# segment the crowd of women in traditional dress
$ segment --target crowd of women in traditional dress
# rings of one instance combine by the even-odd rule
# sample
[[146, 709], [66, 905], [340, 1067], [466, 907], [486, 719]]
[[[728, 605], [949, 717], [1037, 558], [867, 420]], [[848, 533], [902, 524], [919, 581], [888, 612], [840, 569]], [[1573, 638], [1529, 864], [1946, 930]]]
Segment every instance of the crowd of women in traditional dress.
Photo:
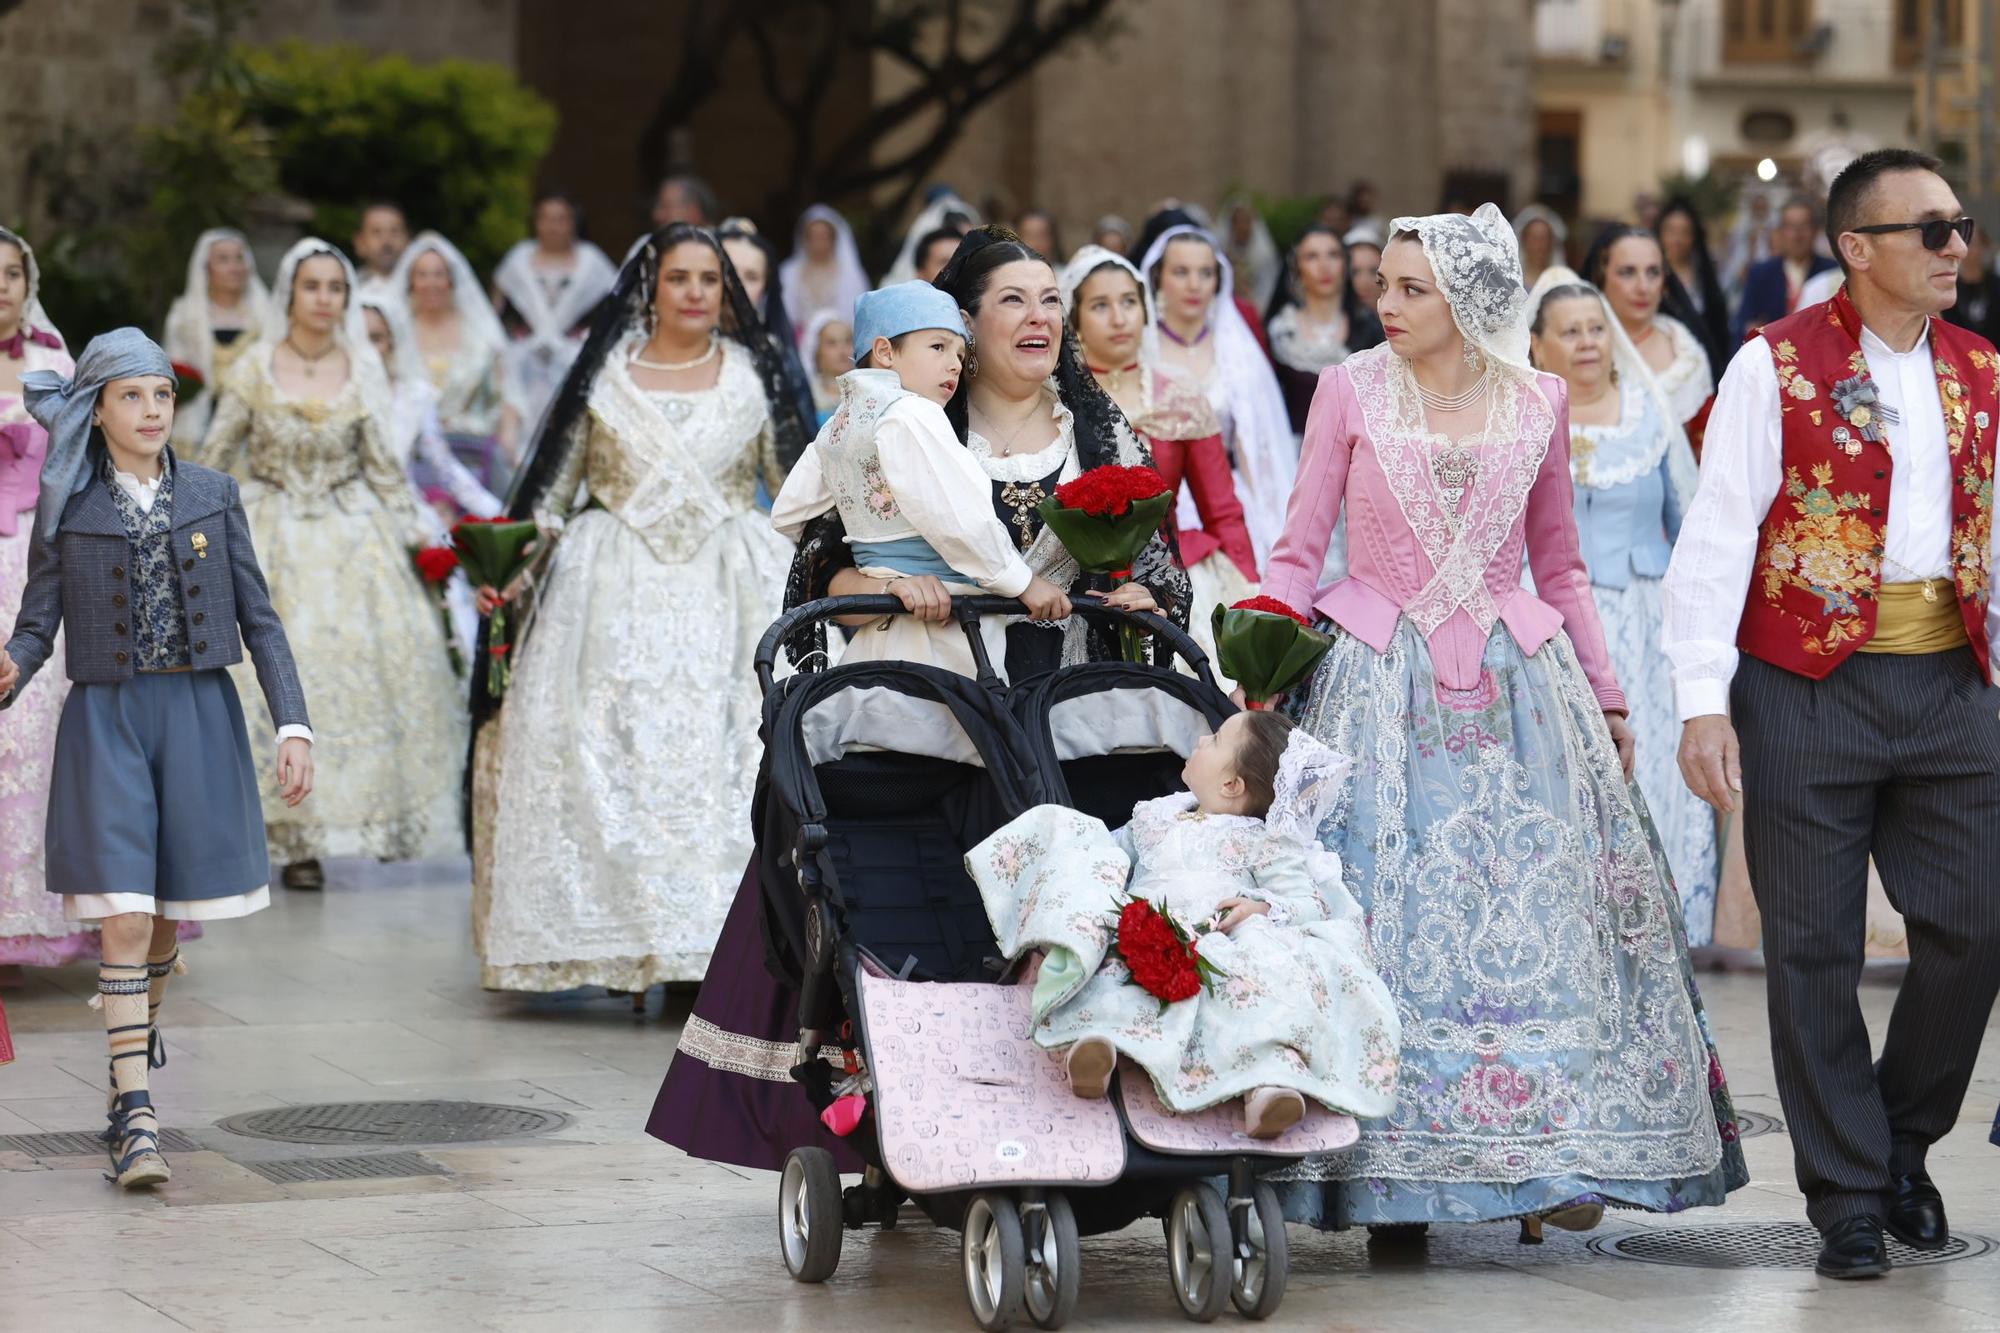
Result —
[[[725, 663], [745, 683], [748, 646], [777, 611], [791, 549], [761, 517], [804, 439], [733, 494], [743, 445], [784, 425], [803, 438], [827, 423], [856, 360], [855, 301], [873, 288], [846, 220], [825, 205], [804, 212], [786, 258], [741, 218], [721, 222], [713, 291], [690, 298], [684, 330], [587, 238], [572, 202], [552, 194], [486, 283], [447, 237], [411, 229], [392, 203], [365, 207], [350, 250], [309, 238], [291, 249], [269, 288], [242, 232], [203, 233], [161, 335], [180, 382], [172, 439], [182, 455], [235, 473], [314, 710], [320, 794], [303, 809], [271, 804], [267, 834], [288, 887], [318, 888], [324, 858], [427, 858], [459, 848], [467, 713], [461, 700], [476, 624], [472, 589], [448, 583], [444, 620], [408, 558], [460, 515], [497, 516], [512, 485], [516, 512], [558, 527], [581, 482], [594, 510], [616, 509], [599, 464], [625, 477], [650, 522], [673, 528], [699, 509], [744, 520], [741, 540], [687, 561], [662, 559], [700, 541], [607, 542], [591, 559], [605, 606], [537, 597], [539, 636], [574, 635], [572, 660], [548, 673], [548, 714], [569, 724], [503, 763], [497, 725], [477, 749], [474, 810], [516, 784], [534, 815], [475, 817], [480, 946], [491, 984], [537, 990], [592, 983], [626, 989], [701, 976], [741, 864], [740, 810], [755, 763], [755, 713], [712, 708]], [[1232, 198], [1214, 216], [1183, 203], [1160, 208], [1137, 230], [1109, 216], [1063, 265], [1047, 337], [1074, 336], [1090, 375], [1184, 499], [1173, 532], [1189, 588], [1175, 617], [1203, 630], [1208, 606], [1248, 595], [1281, 532], [1318, 372], [1383, 339], [1375, 308], [1384, 220], [1361, 214], [1343, 230], [1315, 221], [1282, 254], [1248, 200]], [[1659, 308], [1670, 265], [1652, 234], [1621, 227], [1595, 245], [1586, 268], [1602, 290], [1546, 277], [1534, 305], [1537, 363], [1570, 379], [1578, 521], [1620, 677], [1638, 699], [1640, 782], [1661, 825], [1697, 947], [1711, 941], [1719, 873], [1715, 826], [1675, 773], [1665, 658], [1658, 652], [1659, 580], [1692, 477], [1682, 426], [1698, 422], [1714, 383], [1702, 340]], [[0, 752], [19, 762], [0, 854], [0, 962], [54, 964], [90, 952], [92, 938], [42, 892], [41, 819], [64, 681], [45, 671], [0, 732]], [[1033, 510], [1059, 475], [1077, 429], [1041, 401], [1031, 366], [1016, 400], [972, 393], [968, 431], [994, 488], [993, 506], [1019, 555], [1041, 535]], [[37, 301], [32, 248], [9, 237], [17, 290], [0, 293], [0, 417], [9, 436], [7, 513], [33, 508], [35, 458], [17, 384], [24, 370], [68, 364], [60, 332]], [[937, 279], [979, 217], [972, 205], [939, 189], [909, 226], [883, 282]], [[633, 795], [625, 760], [639, 750], [702, 767], [672, 800]], [[635, 309], [605, 340], [646, 335], [646, 348], [571, 373], [615, 296]], [[26, 579], [26, 525], [0, 535], [0, 616], [11, 621]], [[624, 924], [584, 940], [542, 881], [554, 879]], [[617, 430], [635, 458], [648, 431], [670, 430], [689, 451], [652, 475], [610, 446]], [[1534, 210], [1517, 220], [1532, 282], [1562, 240]], [[1030, 250], [1058, 259], [1054, 220], [1031, 209], [1014, 220]], [[663, 190], [663, 216], [715, 213], [698, 182]], [[541, 944], [489, 956], [496, 910], [511, 941], [517, 917]], [[535, 692], [554, 653], [521, 643], [522, 695]], [[600, 379], [626, 385], [625, 415], [594, 410]], [[575, 788], [590, 808], [559, 815], [567, 799], [536, 783]], [[1335, 534], [1327, 575], [1345, 567], [1345, 541]], [[264, 703], [247, 678], [242, 701], [253, 719]], [[748, 304], [740, 314], [723, 299], [724, 276]], [[606, 441], [578, 449], [581, 421]], [[492, 833], [520, 850], [490, 857]], [[622, 268], [644, 267], [643, 238]]]

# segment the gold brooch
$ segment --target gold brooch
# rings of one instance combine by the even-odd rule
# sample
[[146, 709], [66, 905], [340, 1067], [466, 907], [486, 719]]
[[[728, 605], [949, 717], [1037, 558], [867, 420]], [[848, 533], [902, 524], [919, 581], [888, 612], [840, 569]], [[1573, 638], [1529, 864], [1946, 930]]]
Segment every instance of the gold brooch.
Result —
[[192, 548], [198, 558], [205, 559], [207, 555], [208, 541], [206, 535], [201, 532], [195, 532], [191, 538]]

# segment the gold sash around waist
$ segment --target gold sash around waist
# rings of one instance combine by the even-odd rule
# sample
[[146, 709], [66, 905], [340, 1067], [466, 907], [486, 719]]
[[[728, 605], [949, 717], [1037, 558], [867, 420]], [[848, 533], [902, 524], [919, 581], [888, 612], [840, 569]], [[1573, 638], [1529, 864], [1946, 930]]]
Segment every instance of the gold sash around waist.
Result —
[[[1877, 625], [1873, 637], [1858, 649], [1864, 653], [1924, 654], [1942, 652], [1967, 645], [1968, 637], [1953, 585], [1948, 579], [1936, 579], [1928, 583], [1884, 583], [1879, 587]], [[1925, 600], [1925, 587], [1932, 587], [1936, 601]]]

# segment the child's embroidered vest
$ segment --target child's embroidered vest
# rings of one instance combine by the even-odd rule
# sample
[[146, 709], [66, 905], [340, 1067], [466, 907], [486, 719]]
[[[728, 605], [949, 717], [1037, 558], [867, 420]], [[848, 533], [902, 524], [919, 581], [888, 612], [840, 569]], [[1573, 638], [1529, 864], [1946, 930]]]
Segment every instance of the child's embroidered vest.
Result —
[[[1815, 679], [1823, 678], [1876, 634], [1886, 518], [1894, 466], [1891, 445], [1896, 428], [1880, 420], [1860, 343], [1861, 320], [1844, 290], [1830, 300], [1766, 325], [1761, 334], [1773, 350], [1782, 407], [1782, 487], [1760, 527], [1756, 561], [1738, 636], [1740, 650], [1781, 668]], [[1983, 673], [1988, 669], [1985, 619], [1989, 595], [1996, 414], [2000, 414], [2000, 358], [1987, 340], [1939, 319], [1930, 320], [1929, 337], [1949, 448], [1952, 477], [1951, 559], [1958, 610]]]
[[150, 510], [145, 510], [113, 479], [107, 464], [104, 484], [108, 485], [131, 544], [130, 605], [118, 609], [125, 614], [116, 624], [123, 625], [133, 640], [135, 670], [146, 672], [188, 667], [191, 659], [178, 579], [175, 574], [171, 544], [173, 475], [170, 467], [164, 471]]

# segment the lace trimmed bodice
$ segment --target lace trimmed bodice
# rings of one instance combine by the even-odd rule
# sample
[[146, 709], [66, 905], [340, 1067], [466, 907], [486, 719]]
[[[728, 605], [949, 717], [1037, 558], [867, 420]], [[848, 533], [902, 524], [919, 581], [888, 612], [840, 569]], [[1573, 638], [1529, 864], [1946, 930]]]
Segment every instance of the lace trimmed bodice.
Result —
[[1286, 859], [1298, 860], [1298, 846], [1272, 838], [1263, 819], [1240, 815], [1206, 814], [1199, 810], [1192, 794], [1179, 793], [1140, 803], [1118, 837], [1134, 861], [1128, 891], [1166, 907], [1188, 925], [1213, 914], [1224, 899], [1238, 897], [1266, 898], [1256, 887], [1256, 873]]
[[1274, 359], [1295, 370], [1314, 373], [1344, 361], [1351, 352], [1345, 337], [1350, 331], [1345, 320], [1330, 324], [1316, 324], [1308, 321], [1301, 306], [1288, 306], [1269, 322], [1268, 329]]
[[753, 512], [760, 474], [777, 490], [783, 476], [774, 449], [767, 398], [750, 356], [729, 338], [721, 341], [723, 363], [715, 386], [689, 393], [639, 389], [628, 370], [631, 342], [608, 357], [576, 428], [585, 438], [571, 441], [539, 521], [557, 528], [573, 506], [579, 483], [587, 487], [589, 499], [634, 529], [662, 561], [685, 561], [726, 519]]
[[335, 397], [322, 401], [294, 397], [280, 388], [271, 376], [266, 348], [240, 358], [226, 381], [208, 432], [194, 461], [282, 490], [304, 514], [335, 503], [352, 513], [369, 492], [385, 507], [400, 513], [414, 513], [414, 504], [401, 467], [383, 438], [381, 421], [367, 407], [360, 374], [352, 374]]
[[438, 393], [437, 411], [441, 429], [449, 434], [487, 438], [497, 435], [508, 394], [508, 369], [503, 346], [485, 344], [462, 326], [455, 346], [448, 356], [421, 355], [426, 375]]

